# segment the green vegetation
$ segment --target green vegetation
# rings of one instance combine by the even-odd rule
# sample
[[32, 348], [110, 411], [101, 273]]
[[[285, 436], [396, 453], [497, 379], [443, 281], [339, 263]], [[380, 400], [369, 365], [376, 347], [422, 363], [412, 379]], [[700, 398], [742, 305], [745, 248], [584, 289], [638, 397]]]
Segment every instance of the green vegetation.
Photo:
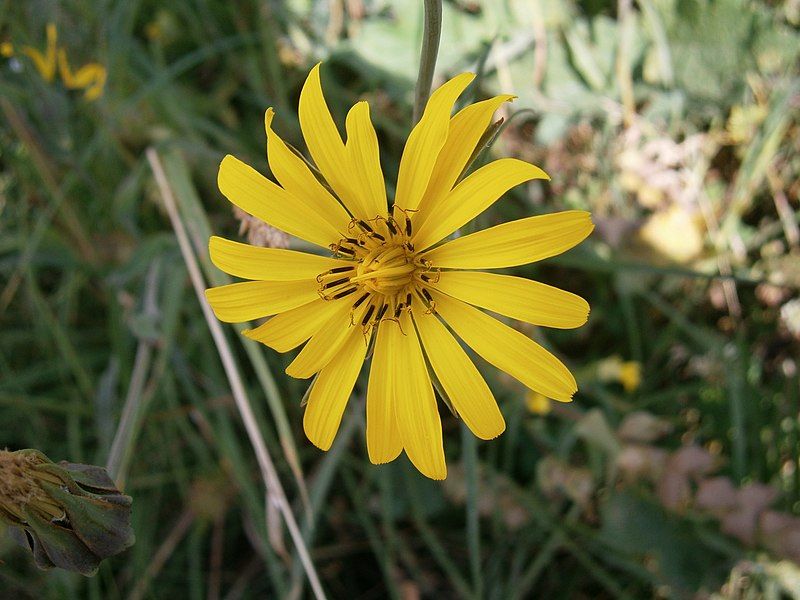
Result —
[[[258, 424], [327, 595], [332, 598], [687, 598], [706, 593], [721, 598], [800, 598], [800, 452], [800, 68], [800, 7], [796, 0], [446, 1], [437, 81], [466, 69], [480, 72], [474, 99], [505, 91], [518, 96], [490, 153], [533, 161], [552, 175], [552, 182], [520, 187], [479, 218], [478, 225], [567, 208], [591, 209], [597, 228], [591, 239], [562, 257], [516, 271], [583, 295], [593, 307], [588, 325], [573, 331], [525, 331], [566, 359], [581, 388], [570, 406], [528, 398], [520, 385], [481, 365], [508, 421], [508, 431], [492, 442], [478, 442], [443, 408], [449, 478], [442, 484], [425, 479], [403, 458], [383, 467], [369, 465], [364, 444], [363, 385], [358, 386], [331, 452], [321, 453], [303, 437], [301, 401], [307, 384], [282, 374], [290, 358], [245, 340], [234, 328], [224, 328]], [[0, 595], [22, 598], [217, 598], [312, 597], [296, 551], [272, 495], [267, 503], [259, 467], [191, 282], [146, 151], [161, 165], [208, 284], [227, 281], [203, 253], [210, 232], [236, 239], [240, 224], [215, 185], [217, 166], [228, 152], [266, 171], [263, 110], [275, 107], [275, 128], [302, 149], [296, 111], [298, 92], [310, 66], [323, 59], [325, 90], [338, 123], [358, 98], [371, 102], [390, 188], [410, 124], [422, 26], [422, 3], [409, 0], [72, 1], [0, 0], [0, 105], [0, 449], [36, 448], [54, 460], [105, 466], [133, 503], [134, 547], [102, 563], [95, 577], [37, 569], [32, 557], [0, 530]], [[109, 74], [102, 95], [94, 100], [64, 76], [42, 77], [24, 46], [46, 51], [46, 25], [53, 22], [72, 69], [97, 62]], [[613, 356], [640, 364], [641, 382], [623, 374]]]

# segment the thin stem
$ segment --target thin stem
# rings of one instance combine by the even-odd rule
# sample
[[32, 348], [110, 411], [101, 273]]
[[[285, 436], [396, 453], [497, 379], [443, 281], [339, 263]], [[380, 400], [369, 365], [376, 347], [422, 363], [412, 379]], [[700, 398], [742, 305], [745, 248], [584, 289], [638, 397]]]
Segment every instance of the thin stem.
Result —
[[424, 0], [424, 27], [419, 72], [415, 92], [415, 99], [413, 117], [413, 124], [417, 123], [420, 119], [430, 94], [440, 41], [442, 22], [442, 0]]
[[462, 422], [462, 446], [466, 485], [466, 517], [467, 543], [470, 562], [472, 581], [476, 598], [483, 598], [483, 583], [481, 567], [480, 544], [480, 530], [478, 506], [479, 495], [478, 488], [478, 474], [477, 447], [476, 438]]
[[281, 483], [265, 442], [260, 432], [232, 351], [219, 322], [214, 315], [204, 295], [206, 285], [201, 272], [184, 224], [180, 217], [172, 189], [168, 182], [160, 159], [156, 150], [150, 147], [146, 154], [177, 238], [191, 280], [230, 383], [233, 396], [259, 464], [268, 499], [277, 506], [283, 517], [296, 548], [314, 594], [317, 599], [326, 598], [322, 586]]

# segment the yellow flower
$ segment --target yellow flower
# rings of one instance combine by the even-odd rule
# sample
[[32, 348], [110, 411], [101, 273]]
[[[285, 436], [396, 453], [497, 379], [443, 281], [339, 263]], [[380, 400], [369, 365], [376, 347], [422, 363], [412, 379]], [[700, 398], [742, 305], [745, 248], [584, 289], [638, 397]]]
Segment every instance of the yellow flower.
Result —
[[543, 416], [549, 414], [552, 409], [550, 399], [540, 393], [532, 391], [528, 391], [525, 396], [525, 400], [528, 410], [534, 414]]
[[615, 381], [621, 383], [625, 391], [629, 393], [635, 391], [639, 386], [641, 382], [641, 364], [636, 361], [622, 361], [619, 356], [615, 355], [599, 361], [597, 366], [598, 370], [598, 378], [602, 381]]
[[216, 237], [209, 241], [213, 264], [230, 274], [250, 281], [208, 289], [206, 295], [217, 317], [224, 322], [243, 322], [274, 315], [269, 321], [243, 334], [284, 353], [308, 342], [285, 371], [295, 378], [313, 378], [304, 417], [304, 431], [311, 442], [324, 451], [330, 448], [373, 337], [374, 343], [366, 397], [367, 455], [375, 465], [395, 460], [404, 449], [413, 464], [428, 478], [443, 479], [446, 475], [441, 423], [428, 368], [434, 373], [456, 412], [477, 437], [488, 440], [504, 432], [505, 424], [491, 391], [451, 330], [484, 359], [532, 389], [560, 401], [570, 401], [577, 388], [574, 378], [560, 360], [536, 343], [474, 306], [528, 323], [559, 328], [575, 328], [586, 322], [590, 306], [580, 296], [518, 277], [474, 271], [518, 266], [556, 255], [580, 243], [594, 229], [588, 212], [572, 211], [520, 219], [441, 243], [513, 187], [528, 180], [549, 178], [540, 168], [512, 158], [498, 159], [458, 181], [496, 109], [511, 96], [498, 96], [466, 107], [451, 118], [452, 106], [475, 76], [465, 72], [434, 91], [419, 123], [412, 130], [401, 158], [393, 207], [389, 211], [377, 140], [366, 101], [354, 104], [346, 119], [347, 141], [342, 140], [323, 96], [318, 64], [308, 76], [299, 100], [299, 120], [308, 149], [325, 183], [272, 130], [273, 110], [265, 113], [269, 166], [279, 186], [231, 155], [222, 160], [218, 178], [220, 190], [234, 205], [277, 228], [331, 252], [331, 257], [282, 249], [254, 247]]
[[[106, 68], [97, 63], [89, 63], [77, 69], [74, 73], [69, 64], [65, 49], [58, 47], [58, 38], [55, 24], [49, 23], [46, 30], [47, 38], [47, 48], [44, 54], [31, 46], [23, 46], [21, 52], [29, 57], [33, 62], [36, 69], [45, 81], [53, 82], [57, 69], [66, 89], [83, 89], [85, 97], [89, 100], [94, 100], [101, 96], [103, 92], [107, 76]], [[7, 42], [0, 45], [0, 54], [6, 57], [14, 56], [14, 47]]]
[[94, 100], [102, 95], [107, 75], [104, 67], [97, 63], [89, 63], [81, 67], [74, 74], [69, 64], [65, 50], [62, 48], [58, 50], [58, 60], [59, 72], [65, 87], [68, 89], [85, 89], [84, 94], [88, 101]]
[[52, 82], [55, 76], [57, 61], [57, 32], [55, 24], [51, 23], [46, 26], [47, 48], [44, 54], [38, 50], [29, 46], [23, 46], [21, 52], [29, 57], [33, 62], [36, 69], [45, 81]]

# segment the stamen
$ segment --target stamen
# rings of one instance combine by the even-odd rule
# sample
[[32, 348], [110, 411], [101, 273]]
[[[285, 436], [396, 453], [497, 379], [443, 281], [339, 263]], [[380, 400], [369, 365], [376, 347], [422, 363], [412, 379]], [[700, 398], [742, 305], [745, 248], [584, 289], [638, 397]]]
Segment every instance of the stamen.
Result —
[[333, 300], [339, 299], [347, 296], [353, 293], [358, 289], [354, 285], [354, 287], [347, 289], [343, 291], [339, 292], [333, 296], [332, 297]]
[[406, 297], [405, 305], [410, 307], [412, 302], [412, 297], [411, 293], [408, 293]]
[[370, 295], [369, 293], [364, 293], [353, 305], [354, 309], [359, 307]]
[[340, 266], [342, 267], [338, 267], [330, 269], [327, 273], [328, 274], [334, 274], [346, 272], [354, 269], [356, 267], [352, 266]]
[[322, 289], [329, 289], [350, 281], [350, 278], [345, 277], [325, 284], [322, 287]]
[[369, 321], [372, 314], [374, 312], [375, 306], [373, 303], [372, 305], [370, 305], [365, 314], [362, 320], [361, 325], [366, 326]]
[[412, 233], [412, 223], [410, 218], [406, 215], [405, 218], [405, 232], [406, 236], [410, 237]]
[[398, 231], [394, 223], [394, 218], [390, 216], [386, 221], [386, 223], [387, 227], [393, 236], [397, 235]]
[[357, 223], [362, 229], [366, 231], [371, 233], [374, 232], [373, 228], [366, 222], [362, 220], [358, 220]]
[[388, 304], [384, 302], [376, 317], [376, 321], [379, 323], [387, 311], [388, 307]]

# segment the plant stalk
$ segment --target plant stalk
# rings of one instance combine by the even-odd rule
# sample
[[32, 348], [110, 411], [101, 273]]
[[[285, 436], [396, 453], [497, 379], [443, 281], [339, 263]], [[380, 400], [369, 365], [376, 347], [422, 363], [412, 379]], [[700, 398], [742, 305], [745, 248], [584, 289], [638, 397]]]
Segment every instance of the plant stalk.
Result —
[[413, 125], [419, 121], [423, 113], [425, 106], [430, 95], [441, 35], [442, 21], [442, 0], [424, 0], [424, 23], [423, 36], [418, 77], [415, 90], [415, 98], [413, 116]]

